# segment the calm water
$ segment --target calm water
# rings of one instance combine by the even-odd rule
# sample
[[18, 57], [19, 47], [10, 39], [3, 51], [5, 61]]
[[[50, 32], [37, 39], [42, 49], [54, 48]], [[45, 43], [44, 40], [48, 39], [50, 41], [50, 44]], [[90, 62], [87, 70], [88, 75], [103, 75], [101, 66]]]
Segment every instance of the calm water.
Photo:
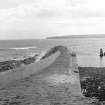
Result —
[[71, 50], [69, 51], [73, 51], [77, 53], [77, 58], [78, 64], [79, 66], [96, 67], [105, 67], [105, 57], [104, 57], [101, 59], [100, 60], [99, 53], [100, 48], [103, 48], [104, 52], [105, 50], [105, 38], [72, 38], [70, 39], [54, 39], [38, 40], [18, 40], [12, 41], [14, 40], [8, 41], [0, 41], [0, 60], [2, 60], [18, 57], [27, 55], [32, 53], [36, 53], [49, 48], [55, 45], [62, 45], [69, 46], [67, 47]]

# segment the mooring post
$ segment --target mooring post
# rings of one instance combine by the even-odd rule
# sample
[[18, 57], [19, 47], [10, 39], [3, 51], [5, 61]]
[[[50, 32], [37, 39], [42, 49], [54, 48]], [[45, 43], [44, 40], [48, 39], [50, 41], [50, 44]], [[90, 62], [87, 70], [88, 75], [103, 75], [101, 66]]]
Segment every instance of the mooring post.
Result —
[[100, 48], [100, 57], [103, 57], [103, 50], [104, 49]]

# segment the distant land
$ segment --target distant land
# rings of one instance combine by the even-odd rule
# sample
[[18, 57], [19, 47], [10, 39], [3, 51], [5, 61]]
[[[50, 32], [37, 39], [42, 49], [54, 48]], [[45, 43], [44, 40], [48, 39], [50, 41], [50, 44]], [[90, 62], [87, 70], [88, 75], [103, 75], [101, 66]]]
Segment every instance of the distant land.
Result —
[[87, 35], [73, 35], [61, 36], [48, 37], [46, 38], [49, 39], [62, 39], [75, 38], [105, 38], [105, 34], [91, 34]]

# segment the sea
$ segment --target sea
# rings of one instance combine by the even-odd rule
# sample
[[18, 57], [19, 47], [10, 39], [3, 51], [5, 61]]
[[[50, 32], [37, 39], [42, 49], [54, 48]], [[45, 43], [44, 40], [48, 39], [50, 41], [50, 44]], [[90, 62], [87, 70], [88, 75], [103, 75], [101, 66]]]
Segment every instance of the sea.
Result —
[[76, 55], [78, 66], [85, 67], [105, 67], [105, 57], [100, 58], [99, 54], [100, 52], [100, 48], [102, 48], [105, 53], [105, 38], [69, 38], [67, 39], [38, 39], [22, 40], [1, 40], [0, 43], [0, 62], [11, 59], [15, 59], [23, 57], [27, 57], [27, 56], [39, 53], [48, 49], [54, 46], [58, 45], [62, 45], [67, 46], [70, 51], [71, 52], [75, 52], [77, 56]]

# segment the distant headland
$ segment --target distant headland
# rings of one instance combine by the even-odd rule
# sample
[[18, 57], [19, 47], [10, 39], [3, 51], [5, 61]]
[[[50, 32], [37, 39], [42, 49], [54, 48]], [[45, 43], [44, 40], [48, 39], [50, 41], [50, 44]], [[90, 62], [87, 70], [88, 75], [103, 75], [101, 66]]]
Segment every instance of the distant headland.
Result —
[[75, 38], [105, 38], [105, 34], [90, 34], [88, 35], [68, 35], [58, 36], [48, 37], [45, 39], [62, 39]]

